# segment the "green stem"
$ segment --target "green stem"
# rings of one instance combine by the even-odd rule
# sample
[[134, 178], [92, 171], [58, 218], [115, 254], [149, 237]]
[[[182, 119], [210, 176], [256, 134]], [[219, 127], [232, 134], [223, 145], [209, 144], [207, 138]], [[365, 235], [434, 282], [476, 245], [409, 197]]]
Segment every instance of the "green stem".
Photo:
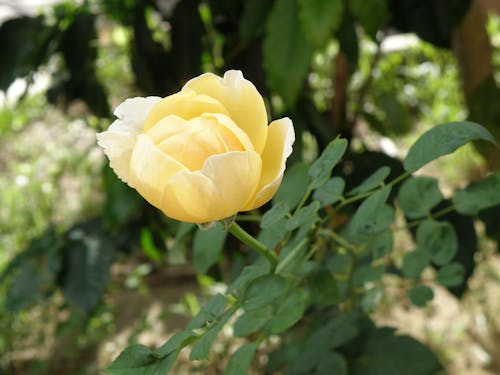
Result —
[[245, 244], [250, 248], [256, 251], [267, 259], [270, 264], [272, 274], [275, 270], [278, 262], [278, 258], [276, 254], [242, 228], [235, 222], [234, 222], [229, 226], [228, 230], [232, 235]]

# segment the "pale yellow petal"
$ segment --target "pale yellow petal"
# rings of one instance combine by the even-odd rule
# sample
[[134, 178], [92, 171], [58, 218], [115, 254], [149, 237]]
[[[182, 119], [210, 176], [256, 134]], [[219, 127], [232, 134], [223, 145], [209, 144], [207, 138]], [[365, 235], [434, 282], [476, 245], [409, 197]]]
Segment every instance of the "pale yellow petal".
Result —
[[172, 115], [177, 116], [187, 120], [197, 117], [206, 112], [223, 114], [228, 115], [227, 109], [217, 99], [203, 93], [199, 94], [192, 90], [184, 90], [182, 91], [164, 98], [160, 101], [151, 110], [148, 115], [144, 125], [144, 130], [147, 131], [163, 118]]
[[146, 200], [154, 206], [159, 208], [161, 205], [164, 188], [167, 184], [172, 176], [178, 172], [186, 169], [183, 165], [161, 152], [147, 135], [138, 135], [137, 142], [132, 153], [130, 165], [130, 185], [136, 189]]
[[128, 183], [130, 178], [130, 160], [136, 141], [136, 136], [142, 132], [144, 122], [151, 108], [162, 99], [158, 97], [137, 97], [128, 99], [123, 102], [115, 109], [114, 114], [118, 119], [114, 121], [106, 131], [97, 134], [98, 145], [102, 147], [104, 152], [110, 160], [110, 165], [120, 179]]
[[[205, 113], [200, 117], [205, 118], [214, 118], [222, 126], [230, 132], [232, 136], [236, 137], [239, 142], [243, 146], [245, 150], [254, 150], [253, 145], [248, 136], [242, 129], [238, 127], [234, 121], [229, 117], [223, 114], [209, 113]], [[227, 147], [231, 150], [235, 150], [236, 146], [231, 147]], [[228, 144], [227, 138], [231, 138], [229, 135], [225, 140]]]
[[269, 127], [267, 141], [262, 156], [262, 173], [256, 193], [254, 197], [246, 206], [244, 210], [250, 210], [261, 206], [269, 201], [275, 194], [281, 183], [286, 166], [286, 161], [288, 157], [292, 152], [292, 146], [295, 139], [295, 135], [292, 121], [288, 118], [282, 118], [271, 123]]
[[[267, 130], [267, 115], [265, 105], [262, 97], [252, 83], [244, 78], [240, 71], [230, 70], [225, 73], [223, 78], [211, 73], [207, 73], [192, 79], [185, 84], [183, 91], [189, 90], [193, 90], [200, 94], [205, 94], [214, 98], [223, 104], [229, 113], [229, 117], [246, 133], [252, 142], [255, 150], [260, 154], [262, 151], [266, 142]], [[216, 112], [214, 111], [204, 111], [207, 112]]]
[[242, 152], [233, 152], [212, 156], [206, 162], [201, 171], [192, 172], [184, 171], [173, 176], [165, 188], [161, 209], [169, 217], [186, 222], [201, 223], [219, 220], [232, 216], [242, 209], [255, 192], [261, 172], [261, 160], [259, 155], [251, 150]]

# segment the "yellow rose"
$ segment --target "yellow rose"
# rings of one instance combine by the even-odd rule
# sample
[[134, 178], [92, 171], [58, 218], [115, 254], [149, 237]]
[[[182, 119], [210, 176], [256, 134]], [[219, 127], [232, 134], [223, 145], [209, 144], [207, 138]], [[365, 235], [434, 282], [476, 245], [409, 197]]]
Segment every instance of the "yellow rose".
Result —
[[202, 223], [224, 219], [242, 211], [254, 209], [268, 202], [275, 194], [282, 180], [287, 157], [291, 154], [295, 136], [291, 119], [283, 118], [272, 122], [269, 127], [264, 101], [252, 83], [244, 78], [241, 72], [232, 70], [225, 73], [223, 78], [210, 73], [203, 74], [187, 82], [180, 92], [163, 98], [153, 97], [127, 99], [117, 107], [114, 113], [117, 118], [106, 131], [97, 134], [98, 144], [102, 147], [118, 177], [135, 189], [149, 202], [170, 217], [185, 222]]

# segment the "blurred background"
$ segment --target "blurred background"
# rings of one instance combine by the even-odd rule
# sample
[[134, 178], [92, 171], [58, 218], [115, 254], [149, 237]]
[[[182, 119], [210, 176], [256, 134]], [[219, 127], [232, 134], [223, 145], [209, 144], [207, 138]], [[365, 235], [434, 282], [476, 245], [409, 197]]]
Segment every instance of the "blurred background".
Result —
[[[113, 122], [112, 108], [131, 96], [168, 95], [179, 90], [187, 80], [205, 71], [221, 74], [229, 69], [241, 69], [264, 96], [271, 118], [290, 116], [296, 125], [297, 141], [291, 163], [311, 160], [339, 133], [351, 141], [349, 154], [337, 171], [353, 186], [382, 165], [390, 165], [396, 174], [401, 168], [400, 160], [414, 140], [426, 130], [443, 122], [469, 120], [482, 124], [500, 140], [500, 0], [94, 0], [82, 1], [36, 0], [4, 0], [0, 2], [0, 374], [96, 374], [130, 343], [158, 345], [190, 319], [207, 295], [224, 287], [253, 256], [238, 249], [238, 243], [229, 238], [204, 238], [195, 226], [169, 220], [116, 178], [96, 143], [95, 134]], [[389, 324], [415, 336], [435, 350], [451, 374], [500, 374], [500, 258], [497, 251], [500, 234], [499, 207], [483, 212], [476, 220], [452, 219], [462, 248], [460, 261], [466, 268], [468, 279], [453, 291], [436, 286], [434, 301], [423, 310], [410, 305], [399, 279], [387, 277], [374, 317], [381, 324]], [[500, 168], [500, 150], [470, 145], [418, 172], [438, 179], [445, 195]], [[218, 362], [191, 364], [181, 359], [175, 373], [219, 374]], [[223, 359], [235, 344], [228, 333], [221, 337], [214, 356]], [[396, 241], [395, 253], [402, 253], [413, 245], [411, 236], [401, 235]]]

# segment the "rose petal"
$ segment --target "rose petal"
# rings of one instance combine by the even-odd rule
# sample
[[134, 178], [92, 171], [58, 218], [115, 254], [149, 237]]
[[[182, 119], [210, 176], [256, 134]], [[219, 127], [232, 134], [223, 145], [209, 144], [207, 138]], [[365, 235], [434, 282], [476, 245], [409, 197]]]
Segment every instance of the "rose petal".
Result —
[[162, 200], [163, 191], [165, 186], [171, 177], [178, 172], [186, 169], [183, 165], [159, 150], [148, 136], [142, 134], [137, 137], [137, 141], [132, 154], [130, 162], [130, 185], [136, 189], [146, 200], [154, 206], [160, 208]]
[[184, 119], [189, 120], [207, 112], [214, 113], [229, 114], [227, 109], [217, 99], [210, 96], [209, 95], [199, 94], [192, 90], [183, 90], [183, 91], [173, 94], [162, 99], [150, 112], [144, 124], [144, 130], [147, 131], [163, 118], [170, 115], [174, 115]]
[[286, 161], [288, 157], [292, 152], [292, 146], [295, 139], [295, 135], [292, 121], [288, 118], [283, 118], [272, 122], [269, 126], [267, 140], [262, 156], [262, 173], [256, 193], [254, 197], [246, 206], [242, 211], [245, 211], [260, 207], [271, 199], [275, 194], [281, 183], [286, 166]]
[[118, 118], [111, 125], [106, 131], [97, 134], [98, 145], [102, 147], [104, 152], [108, 157], [110, 161], [110, 165], [120, 179], [128, 184], [130, 177], [130, 170], [129, 168], [131, 155], [136, 142], [137, 135], [142, 131], [145, 120], [149, 112], [162, 98], [157, 97], [136, 97], [124, 101], [117, 107], [114, 113]]
[[252, 142], [255, 150], [260, 154], [264, 147], [266, 141], [267, 131], [267, 115], [265, 105], [262, 97], [252, 83], [244, 78], [241, 71], [231, 70], [225, 73], [223, 78], [211, 73], [207, 73], [192, 79], [186, 83], [182, 90], [193, 90], [200, 94], [206, 94], [216, 99], [223, 104], [229, 113], [229, 117], [246, 133]]
[[197, 223], [202, 223], [224, 219], [233, 215], [240, 211], [254, 194], [261, 174], [261, 160], [259, 155], [251, 150], [242, 152], [232, 152], [213, 156], [208, 158], [202, 170], [194, 172], [182, 171], [173, 176], [165, 188], [161, 209], [167, 216], [181, 221]]

